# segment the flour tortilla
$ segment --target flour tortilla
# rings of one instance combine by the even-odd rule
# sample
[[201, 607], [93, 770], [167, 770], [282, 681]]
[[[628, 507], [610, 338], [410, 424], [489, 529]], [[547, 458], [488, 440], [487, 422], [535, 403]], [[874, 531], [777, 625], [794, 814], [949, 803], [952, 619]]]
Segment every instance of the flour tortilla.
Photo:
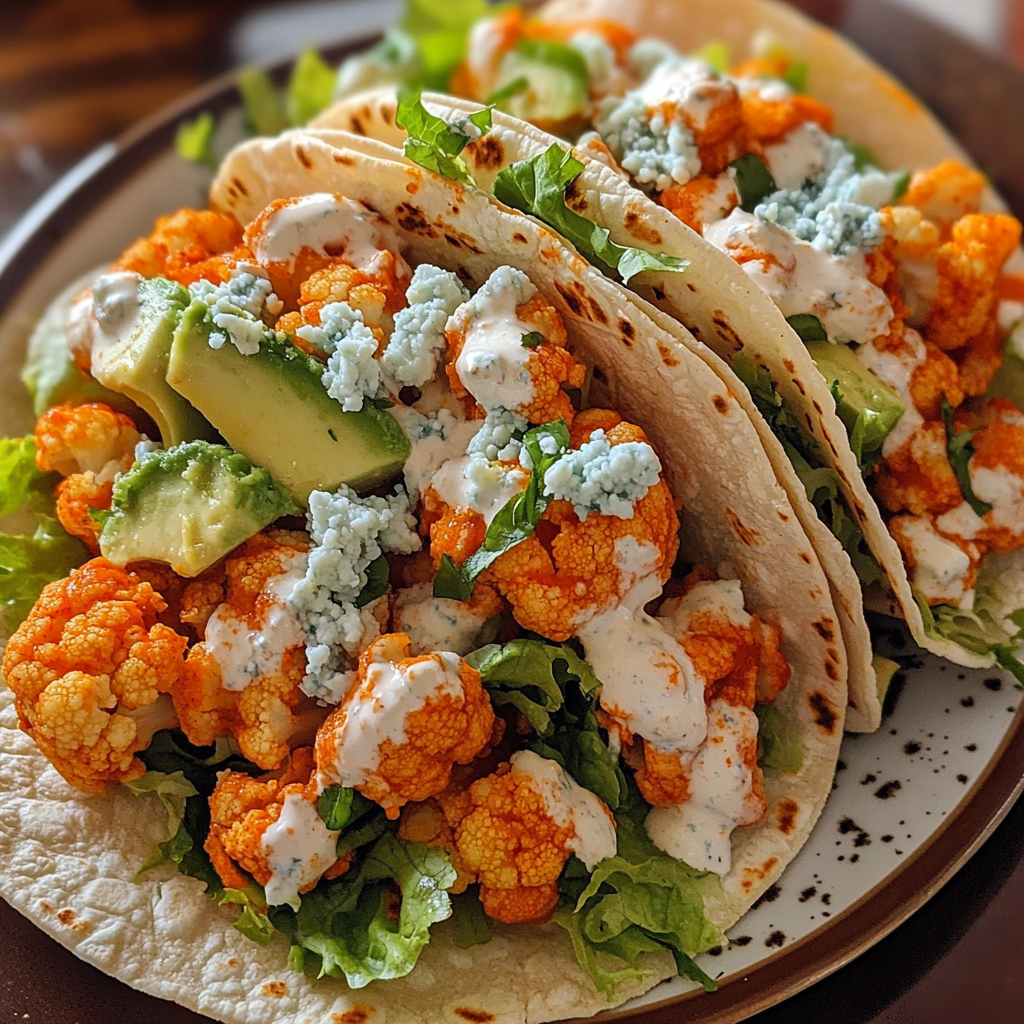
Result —
[[[991, 667], [994, 658], [926, 634], [899, 550], [863, 480], [825, 380], [779, 310], [736, 264], [654, 201], [582, 152], [576, 153], [586, 164], [574, 206], [609, 230], [614, 241], [688, 257], [693, 263], [684, 276], [651, 272], [637, 276], [629, 286], [683, 324], [689, 332], [729, 363], [743, 349], [767, 369], [789, 407], [802, 411], [810, 431], [840, 477], [847, 502], [888, 581], [887, 588], [873, 587], [865, 594], [844, 550], [804, 498], [803, 488], [780, 446], [761, 438], [830, 579], [850, 662], [850, 704], [845, 727], [850, 731], [873, 731], [880, 724], [881, 708], [863, 604], [906, 619], [916, 641], [930, 651], [964, 666]], [[630, 26], [641, 35], [661, 37], [683, 53], [694, 53], [710, 42], [725, 43], [736, 61], [750, 54], [756, 38], [763, 32], [782, 42], [795, 59], [808, 62], [810, 94], [835, 111], [835, 132], [868, 145], [884, 167], [927, 167], [949, 158], [972, 163], [962, 149], [912, 95], [849, 43], [786, 5], [750, 0], [554, 0], [538, 12], [548, 21], [580, 21], [602, 17]], [[467, 155], [478, 182], [487, 189], [503, 165], [538, 153], [556, 139], [524, 122], [495, 113], [496, 128]], [[389, 90], [344, 99], [312, 122], [314, 127], [349, 129], [400, 146], [405, 134], [394, 123], [393, 92]], [[453, 114], [479, 109], [477, 104], [430, 95], [427, 104]], [[985, 210], [1004, 211], [1006, 204], [989, 188], [984, 199]], [[1024, 253], [1016, 253], [1008, 268], [1024, 271]]]
[[[735, 831], [732, 870], [723, 880], [724, 898], [706, 909], [719, 926], [728, 928], [779, 875], [803, 843], [830, 793], [846, 705], [845, 657], [825, 577], [743, 409], [718, 375], [642, 312], [625, 290], [610, 282], [531, 218], [496, 207], [487, 196], [402, 164], [385, 148], [377, 158], [345, 147], [342, 134], [329, 141], [304, 133], [245, 144], [229, 155], [211, 192], [212, 205], [247, 223], [270, 201], [328, 189], [366, 203], [401, 231], [407, 258], [457, 269], [475, 286], [503, 263], [521, 268], [562, 313], [575, 351], [602, 371], [600, 385], [611, 405], [644, 428], [661, 456], [674, 494], [682, 501], [683, 545], [689, 557], [707, 562], [723, 576], [742, 579], [747, 607], [780, 626], [793, 677], [777, 706], [802, 728], [806, 758], [800, 773], [766, 775], [769, 810], [763, 823]], [[81, 956], [131, 985], [236, 1024], [319, 1022], [350, 1024], [370, 1013], [372, 1024], [465, 1021], [464, 1010], [483, 1012], [497, 1024], [518, 1024], [591, 1014], [608, 1005], [576, 965], [567, 936], [557, 926], [498, 928], [494, 943], [464, 951], [454, 948], [449, 924], [440, 926], [410, 977], [351, 991], [338, 979], [309, 980], [288, 970], [283, 940], [261, 949], [234, 931], [193, 880], [175, 875], [159, 883], [133, 879], [134, 871], [165, 833], [166, 821], [158, 802], [117, 791], [102, 799], [85, 797], [64, 784], [16, 724], [10, 693], [0, 695], [0, 895]], [[654, 960], [648, 986], [675, 972], [669, 957]], [[744, 472], [720, 473], [712, 467], [740, 465]]]

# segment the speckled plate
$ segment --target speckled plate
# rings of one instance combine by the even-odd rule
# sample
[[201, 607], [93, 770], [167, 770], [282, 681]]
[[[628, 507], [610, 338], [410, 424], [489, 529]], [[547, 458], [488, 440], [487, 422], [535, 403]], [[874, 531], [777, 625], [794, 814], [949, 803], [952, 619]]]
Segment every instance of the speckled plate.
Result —
[[[666, 983], [605, 1018], [641, 1022], [730, 1022], [740, 1020], [825, 977], [882, 938], [934, 894], [990, 834], [1024, 788], [1024, 716], [1020, 693], [1007, 675], [964, 670], [915, 652], [902, 629], [882, 619], [878, 627], [879, 645], [907, 666], [889, 702], [894, 705], [877, 734], [846, 737], [832, 795], [811, 838], [783, 876], [730, 933], [730, 945], [701, 957], [701, 967], [720, 980], [719, 992], [706, 996], [681, 979]], [[31, 426], [30, 408], [16, 377], [28, 331], [50, 298], [83, 272], [116, 255], [127, 243], [148, 231], [155, 217], [180, 206], [203, 206], [209, 173], [178, 161], [171, 148], [177, 121], [207, 108], [231, 116], [238, 103], [233, 87], [227, 79], [215, 83], [84, 160], [36, 205], [0, 246], [0, 357], [7, 369], [0, 381], [0, 432], [20, 434]], [[160, 1002], [150, 999], [152, 1019], [163, 1016]], [[201, 1020], [179, 1010], [173, 1020]]]

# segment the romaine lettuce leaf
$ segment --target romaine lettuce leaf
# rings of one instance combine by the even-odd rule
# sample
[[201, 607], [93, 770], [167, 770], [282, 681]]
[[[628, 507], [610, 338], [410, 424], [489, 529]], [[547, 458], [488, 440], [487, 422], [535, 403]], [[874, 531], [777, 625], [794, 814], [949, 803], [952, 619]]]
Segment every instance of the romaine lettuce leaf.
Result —
[[402, 87], [398, 93], [396, 124], [407, 132], [403, 152], [413, 162], [433, 172], [468, 185], [474, 185], [475, 181], [467, 165], [460, 155], [469, 142], [487, 133], [491, 127], [491, 108], [489, 107], [451, 123], [429, 112], [423, 104], [420, 91]]
[[288, 121], [293, 126], [303, 126], [330, 105], [333, 96], [336, 74], [315, 49], [306, 48], [293, 65], [286, 92], [285, 104]]
[[267, 915], [268, 908], [264, 894], [260, 886], [252, 884], [243, 889], [225, 888], [220, 896], [219, 905], [239, 905], [243, 908], [241, 913], [233, 923], [233, 927], [246, 937], [262, 946], [267, 946], [272, 941], [275, 930]]
[[213, 150], [213, 142], [216, 131], [217, 123], [215, 116], [209, 111], [203, 111], [193, 120], [179, 121], [175, 137], [175, 151], [181, 158], [191, 162], [210, 167], [216, 167], [218, 162]]
[[507, 205], [536, 217], [553, 228], [573, 244], [587, 260], [610, 273], [618, 275], [624, 284], [640, 272], [652, 269], [681, 272], [689, 265], [689, 260], [636, 248], [620, 246], [610, 240], [610, 232], [570, 208], [565, 199], [565, 191], [584, 169], [584, 165], [566, 150], [553, 143], [545, 152], [534, 157], [516, 162], [503, 169], [495, 178], [493, 189], [495, 197]]
[[[286, 907], [272, 907], [268, 913], [272, 924], [292, 938], [292, 965], [321, 977], [325, 975], [344, 977], [351, 988], [361, 988], [373, 981], [403, 977], [411, 971], [430, 937], [429, 926], [450, 916], [452, 903], [446, 889], [455, 882], [456, 873], [445, 848], [404, 842], [388, 831], [379, 839], [357, 869], [321, 884], [302, 897], [298, 912]], [[396, 882], [401, 895], [401, 906], [395, 910], [389, 886]]]
[[[89, 553], [82, 543], [65, 532], [55, 517], [54, 489], [59, 480], [57, 474], [40, 472], [35, 463], [36, 444], [32, 436], [20, 439], [0, 438], [0, 635], [9, 634], [25, 619], [46, 584], [64, 577], [73, 569], [88, 559]], [[4, 526], [13, 532], [3, 532]]]

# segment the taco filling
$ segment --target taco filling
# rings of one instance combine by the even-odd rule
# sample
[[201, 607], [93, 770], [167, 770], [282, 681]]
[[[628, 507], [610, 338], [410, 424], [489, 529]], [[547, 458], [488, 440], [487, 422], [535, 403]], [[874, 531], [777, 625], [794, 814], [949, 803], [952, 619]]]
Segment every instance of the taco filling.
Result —
[[210, 897], [242, 907], [236, 927], [263, 945], [279, 930], [290, 938], [294, 968], [345, 977], [352, 988], [410, 973], [434, 923], [453, 915], [467, 946], [489, 940], [489, 921], [518, 925], [554, 920], [570, 932], [578, 961], [604, 993], [645, 972], [642, 954], [668, 950], [686, 976], [714, 984], [688, 959], [722, 940], [705, 909], [731, 865], [733, 830], [761, 822], [768, 807], [761, 770], [800, 771], [801, 729], [774, 706], [791, 677], [777, 626], [745, 610], [741, 582], [678, 559], [680, 519], [659, 456], [640, 427], [589, 401], [591, 369], [574, 355], [562, 317], [523, 271], [502, 265], [472, 294], [457, 274], [428, 262], [407, 263], [403, 238], [363, 203], [328, 192], [274, 201], [246, 226], [221, 213], [181, 210], [128, 250], [75, 304], [68, 333], [77, 369], [138, 404], [132, 416], [95, 401], [50, 407], [18, 451], [56, 491], [56, 519], [96, 557], [47, 586], [6, 645], [2, 668], [22, 725], [67, 783], [99, 796], [118, 783], [165, 800], [173, 832], [153, 858], [204, 881]]
[[[467, 25], [465, 57], [449, 74], [448, 91], [497, 107], [562, 136], [624, 177], [737, 262], [779, 308], [827, 381], [854, 455], [900, 552], [928, 633], [1024, 673], [1013, 652], [1024, 633], [1024, 483], [1024, 397], [1019, 374], [1024, 277], [1005, 266], [1020, 244], [1021, 225], [1009, 214], [982, 212], [984, 177], [953, 159], [927, 169], [883, 172], [865, 147], [833, 133], [833, 111], [807, 93], [808, 68], [768, 35], [755, 40], [755, 56], [731, 68], [727, 47], [711, 44], [695, 55], [681, 55], [668, 43], [606, 19], [548, 21], [513, 8]], [[742, 354], [732, 363], [791, 459], [820, 517], [843, 544], [863, 585], [887, 584], [826, 455], [756, 361]], [[378, 81], [416, 79], [418, 67], [389, 65], [381, 53], [349, 59], [339, 76], [343, 91], [358, 82], [369, 61], [376, 61]]]

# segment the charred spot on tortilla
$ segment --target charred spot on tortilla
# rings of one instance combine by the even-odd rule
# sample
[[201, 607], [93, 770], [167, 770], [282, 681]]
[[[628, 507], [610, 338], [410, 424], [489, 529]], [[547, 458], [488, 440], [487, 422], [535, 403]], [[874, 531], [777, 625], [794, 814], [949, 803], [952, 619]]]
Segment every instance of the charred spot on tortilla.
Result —
[[806, 390], [804, 385], [798, 378], [794, 378], [793, 382], [797, 388], [800, 392], [802, 396], [806, 396]]
[[313, 168], [314, 164], [307, 151], [301, 144], [296, 144], [294, 151], [296, 156], [299, 161], [307, 170], [311, 170]]
[[263, 985], [262, 990], [263, 995], [271, 998], [280, 999], [287, 995], [288, 990], [286, 984], [281, 981], [272, 981]]
[[687, 286], [692, 293], [697, 293], [699, 288], [691, 282], [686, 282]]
[[590, 320], [606, 325], [610, 322], [608, 316], [600, 302], [591, 295], [586, 295], [587, 302], [590, 312]]
[[[756, 867], [744, 867], [743, 878], [740, 886], [748, 893], [757, 885], [763, 882], [778, 863], [778, 857], [772, 856], [761, 865]], [[772, 883], [761, 895], [750, 909], [755, 909], [763, 903], [775, 901], [781, 893], [781, 889], [777, 883]]]
[[486, 135], [468, 144], [463, 155], [468, 158], [477, 169], [496, 170], [501, 168], [505, 157], [503, 144], [494, 135]]
[[86, 920], [78, 920], [74, 911], [69, 908], [57, 912], [57, 918], [60, 923], [75, 933], [82, 934], [89, 932], [93, 927], [92, 923]]
[[831, 622], [827, 620], [819, 620], [812, 623], [814, 630], [827, 642], [832, 642], [835, 636], [835, 632]]
[[[658, 350], [664, 364], [668, 367], [672, 368], [679, 365], [679, 360], [668, 346], [659, 341], [657, 344]], [[719, 401], [725, 401], [719, 396], [715, 396], [716, 409]], [[725, 409], [719, 408], [720, 413]]]
[[826, 674], [831, 681], [835, 682], [839, 682], [840, 678], [840, 674], [837, 667], [832, 659], [827, 659], [825, 667]]
[[497, 1019], [494, 1014], [484, 1010], [479, 1010], [468, 1007], [456, 1007], [453, 1012], [459, 1017], [470, 1024], [490, 1024]]
[[419, 182], [409, 182], [405, 187], [406, 191], [411, 195], [415, 195], [419, 190]]
[[571, 290], [560, 283], [556, 281], [556, 288], [570, 310], [577, 316], [582, 315], [582, 304], [578, 296]]
[[398, 223], [404, 230], [433, 238], [437, 238], [437, 232], [430, 226], [422, 209], [408, 202], [402, 202], [396, 208], [396, 216]]
[[454, 248], [470, 252], [479, 255], [484, 251], [478, 247], [474, 237], [465, 232], [457, 231], [450, 227], [444, 234], [444, 238], [449, 245]]
[[805, 552], [800, 552], [799, 556], [805, 563], [809, 565], [813, 564], [811, 557]]
[[726, 416], [729, 412], [729, 407], [727, 399], [723, 396], [717, 394], [713, 396], [712, 401], [716, 409], [721, 414]]
[[780, 510], [779, 509], [777, 513], [779, 517], [783, 522], [789, 522], [789, 516], [785, 513]]
[[515, 241], [521, 244], [528, 244], [528, 239], [523, 234], [519, 232], [515, 232], [512, 236], [513, 241]]
[[331, 1018], [332, 1024], [366, 1024], [370, 1019], [374, 1012], [373, 1008], [362, 1004], [358, 1004], [350, 1009], [339, 1013], [332, 1014]]
[[814, 408], [819, 415], [823, 415], [823, 410], [819, 402], [815, 398], [812, 402]]
[[666, 293], [662, 287], [658, 285], [654, 285], [652, 288], [652, 292], [656, 300], [660, 301], [664, 301], [666, 297]]
[[[834, 733], [839, 717], [833, 704], [827, 695], [816, 689], [808, 695], [808, 703], [810, 707], [813, 721], [822, 731], [829, 735]], [[832, 676], [836, 672], [835, 667], [830, 664], [826, 664], [826, 671]]]
[[784, 835], [789, 835], [796, 829], [800, 808], [796, 801], [784, 796], [777, 801], [775, 812], [779, 830]]
[[232, 178], [231, 185], [242, 195], [248, 197], [249, 193], [243, 182], [237, 176]]
[[379, 111], [382, 120], [389, 126], [394, 126], [394, 117], [396, 112], [390, 104], [381, 104]]
[[[635, 238], [654, 246], [662, 246], [664, 241], [660, 233], [648, 224], [644, 213], [631, 206], [626, 212], [624, 218], [625, 229]], [[665, 298], [663, 290], [660, 298]]]
[[743, 346], [742, 340], [723, 310], [715, 309], [713, 312], [712, 321], [720, 336], [734, 351], [738, 352]]
[[747, 547], [755, 547], [761, 544], [762, 538], [758, 531], [748, 527], [743, 523], [735, 511], [726, 505], [725, 514], [731, 530], [738, 540]]
[[564, 195], [565, 202], [568, 207], [578, 213], [584, 213], [587, 209], [587, 203], [586, 196], [581, 187], [581, 181], [582, 175], [573, 178], [565, 188]]
[[358, 114], [351, 114], [350, 127], [355, 134], [362, 136], [366, 136], [366, 131], [362, 122]]
[[345, 166], [354, 166], [356, 160], [344, 153], [336, 151], [333, 155], [334, 161], [340, 165]]

